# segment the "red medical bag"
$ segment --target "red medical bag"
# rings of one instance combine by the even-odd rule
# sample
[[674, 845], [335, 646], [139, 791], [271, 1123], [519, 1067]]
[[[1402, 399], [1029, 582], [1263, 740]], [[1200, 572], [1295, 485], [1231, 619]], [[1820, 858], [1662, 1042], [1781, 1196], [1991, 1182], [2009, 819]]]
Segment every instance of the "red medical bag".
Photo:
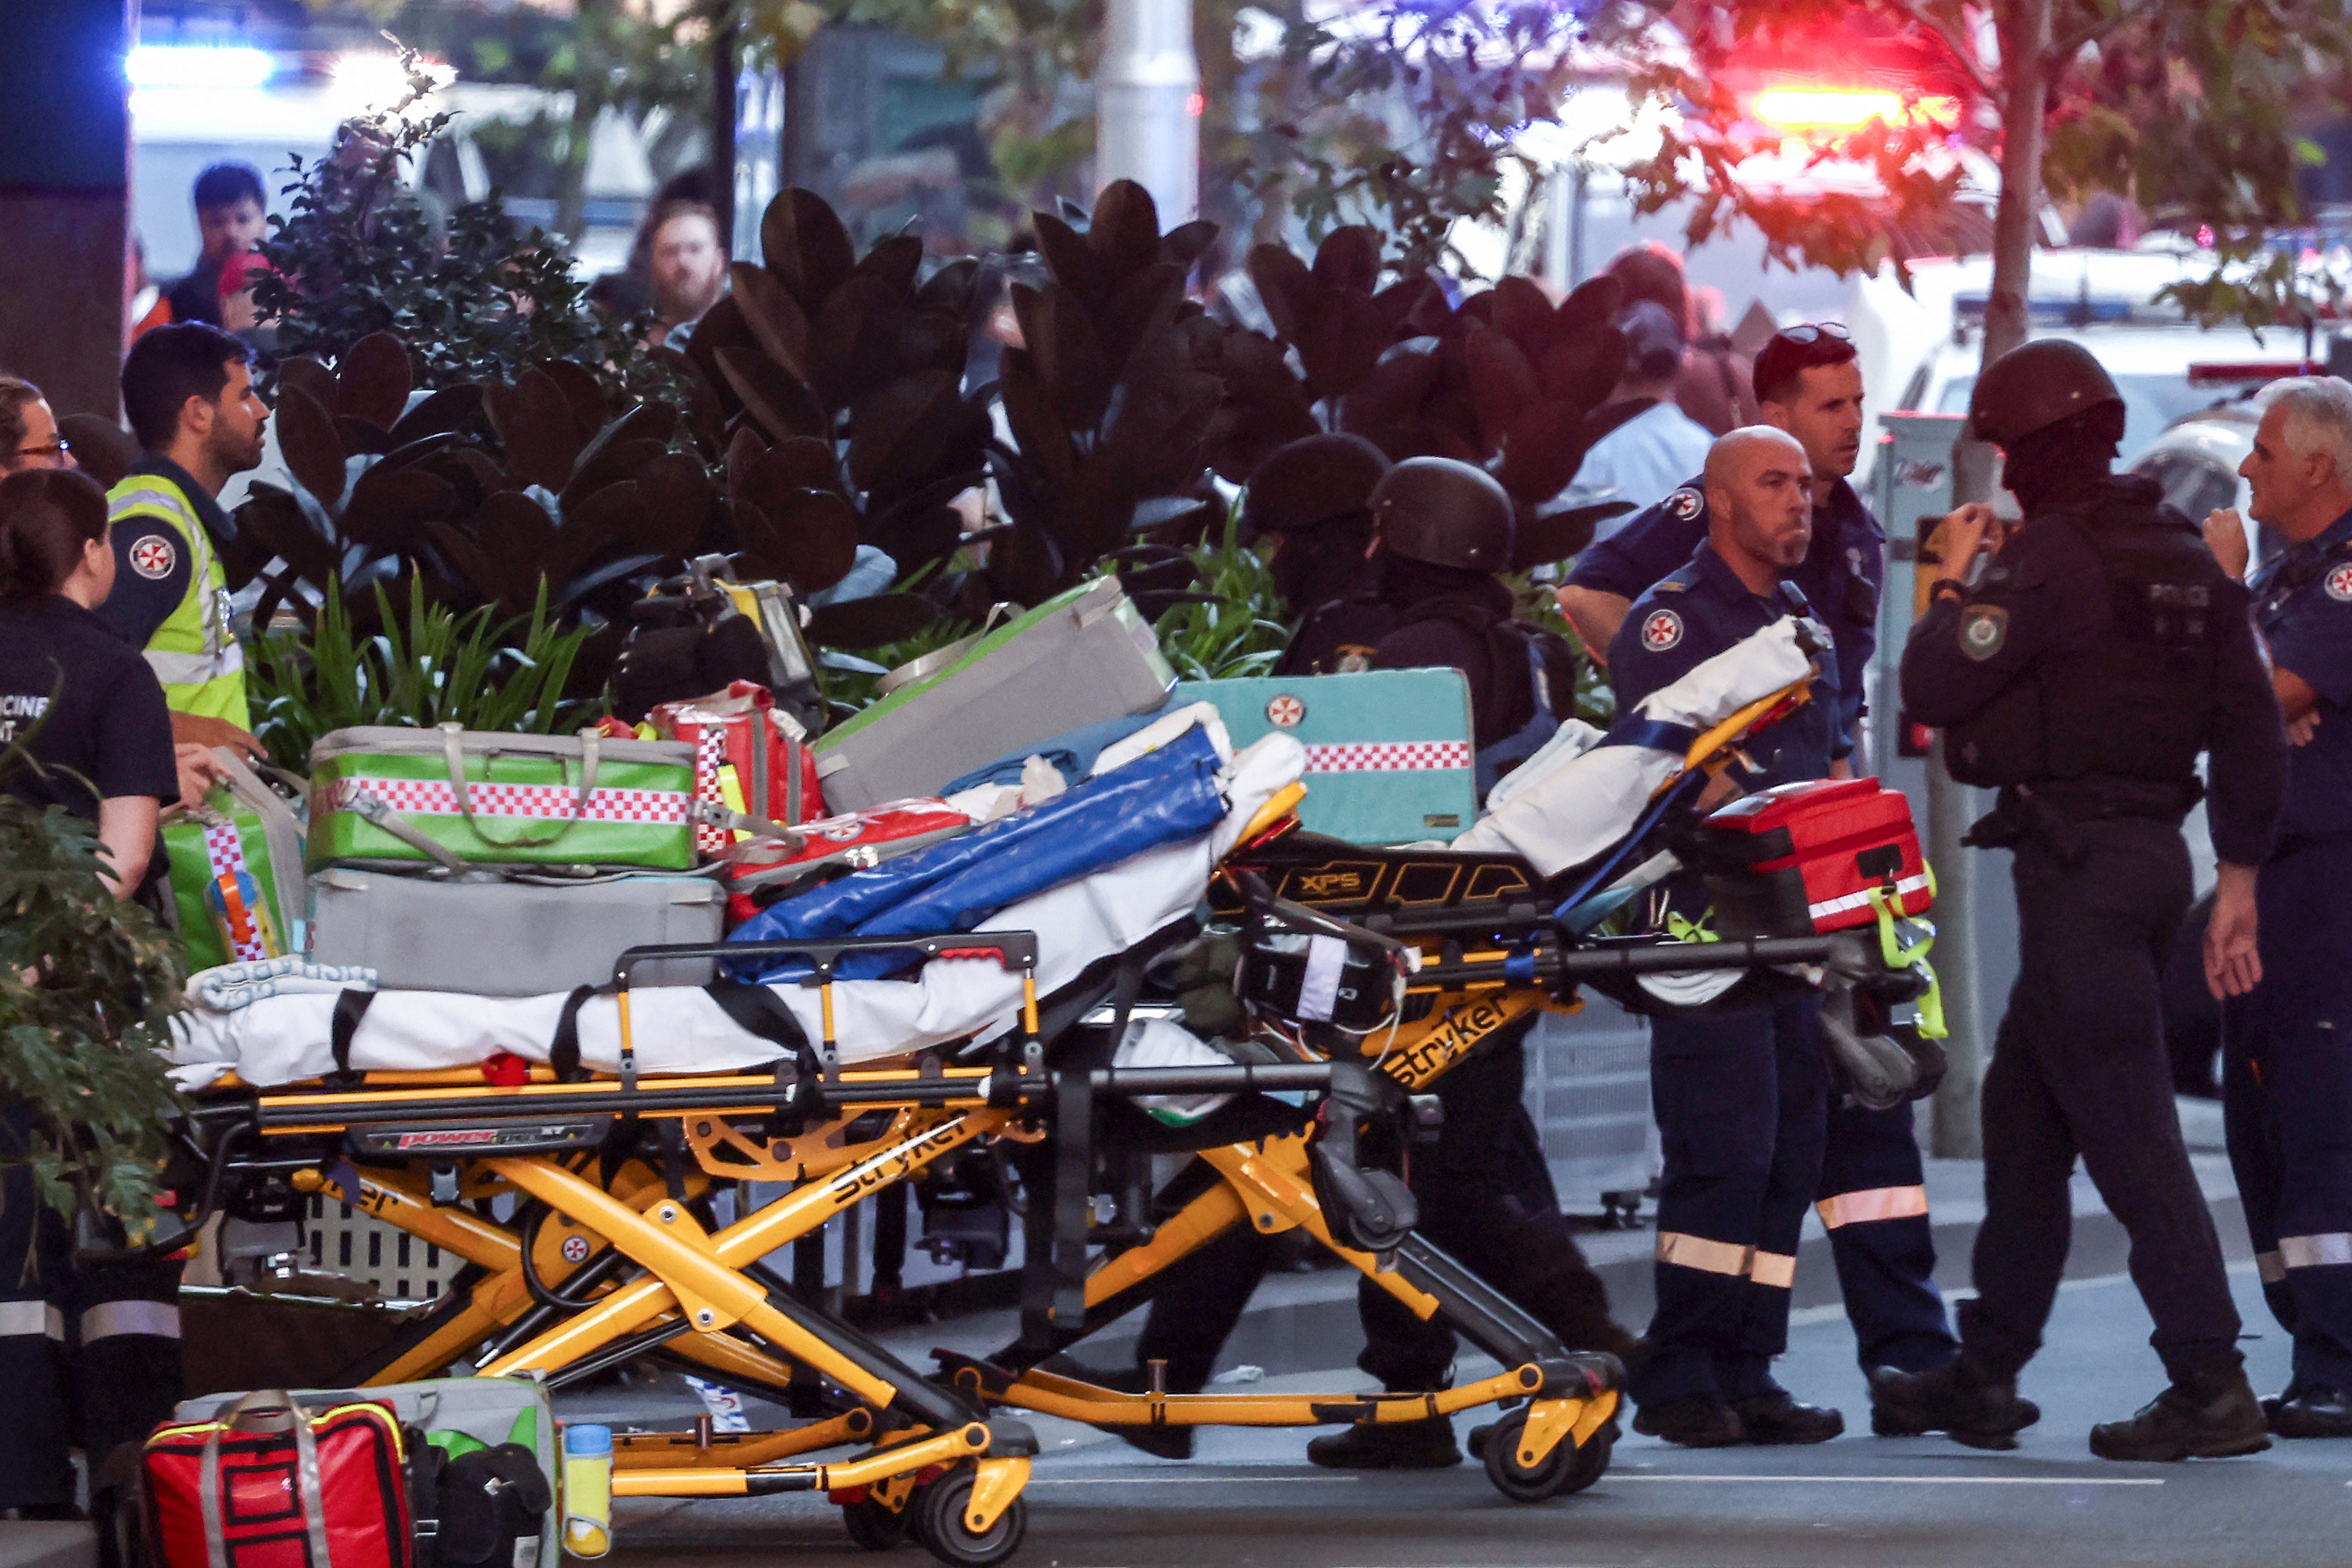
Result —
[[406, 1487], [403, 1437], [394, 1414], [383, 1405], [354, 1402], [305, 1415], [282, 1391], [246, 1394], [218, 1421], [162, 1426], [146, 1440], [143, 1457], [144, 1530], [151, 1568], [411, 1568], [414, 1527]]
[[800, 842], [794, 846], [762, 839], [738, 848], [727, 873], [730, 926], [750, 919], [761, 907], [758, 889], [788, 889], [836, 866], [859, 870], [971, 830], [975, 825], [965, 814], [938, 799], [907, 799], [798, 825]]
[[1801, 781], [1760, 792], [1717, 809], [1701, 826], [1700, 868], [1715, 909], [1717, 930], [1725, 936], [1802, 935], [1870, 924], [1875, 918], [1870, 890], [1884, 888], [1895, 912], [1915, 915], [1931, 907], [1933, 893], [1906, 799], [1902, 793], [1867, 779]]
[[[814, 754], [797, 725], [775, 708], [766, 688], [739, 679], [725, 690], [697, 699], [661, 704], [653, 709], [648, 720], [660, 737], [696, 745], [696, 797], [791, 827], [824, 815]], [[709, 858], [717, 857], [735, 839], [726, 828], [700, 823], [696, 827], [696, 849]]]

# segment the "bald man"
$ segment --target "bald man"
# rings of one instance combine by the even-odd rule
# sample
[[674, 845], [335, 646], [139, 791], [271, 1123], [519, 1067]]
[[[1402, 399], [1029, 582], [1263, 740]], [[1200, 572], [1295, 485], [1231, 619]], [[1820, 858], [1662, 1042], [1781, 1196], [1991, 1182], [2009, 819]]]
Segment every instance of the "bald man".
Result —
[[[1828, 1089], [1818, 993], [1799, 982], [1770, 977], [1743, 984], [1738, 1003], [1652, 1017], [1653, 1098], [1665, 1157], [1657, 1217], [1656, 1310], [1648, 1333], [1649, 1359], [1633, 1380], [1637, 1431], [1692, 1447], [1822, 1442], [1843, 1431], [1840, 1413], [1799, 1403], [1771, 1377], [1770, 1361], [1784, 1349], [1800, 1226], [1822, 1176]], [[1785, 575], [1804, 560], [1811, 538], [1811, 468], [1803, 445], [1772, 426], [1745, 426], [1713, 443], [1704, 475], [1709, 531], [1689, 562], [1636, 599], [1611, 645], [1609, 662], [1621, 711], [1759, 629], [1809, 608]], [[1714, 796], [1844, 773], [1850, 741], [1841, 729], [1835, 657], [1823, 654], [1812, 701], [1759, 738], [1750, 775], [1717, 781]], [[1672, 907], [1696, 920], [1708, 902], [1695, 880], [1673, 887]]]

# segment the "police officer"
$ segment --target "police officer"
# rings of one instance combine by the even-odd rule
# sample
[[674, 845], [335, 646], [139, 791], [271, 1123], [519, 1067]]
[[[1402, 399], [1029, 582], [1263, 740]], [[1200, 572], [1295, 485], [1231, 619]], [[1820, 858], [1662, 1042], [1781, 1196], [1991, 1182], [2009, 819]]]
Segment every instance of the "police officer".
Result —
[[253, 387], [248, 347], [236, 337], [197, 321], [154, 329], [142, 337], [127, 355], [121, 379], [126, 413], [144, 454], [110, 494], [118, 568], [116, 586], [100, 612], [104, 622], [144, 654], [163, 684], [180, 739], [207, 744], [236, 744], [253, 751], [241, 652], [231, 620], [221, 550], [233, 539], [234, 526], [215, 499], [232, 476], [258, 466], [268, 412]]
[[[115, 567], [103, 492], [85, 475], [39, 468], [0, 479], [0, 750], [23, 742], [45, 770], [16, 769], [0, 787], [38, 807], [58, 806], [95, 825], [107, 884], [124, 898], [140, 889], [154, 856], [159, 805], [182, 795], [168, 716], [153, 671], [91, 613], [106, 598]], [[69, 1517], [75, 1499], [68, 1440], [101, 1458], [116, 1443], [142, 1436], [178, 1397], [176, 1264], [137, 1264], [74, 1274], [65, 1264], [61, 1229], [37, 1200], [23, 1155], [33, 1108], [0, 1100], [0, 1381], [9, 1418], [0, 1422], [0, 1510], [28, 1517]]]
[[[2255, 621], [2271, 654], [2271, 679], [2294, 742], [2277, 841], [2257, 880], [2260, 983], [2230, 1008], [2223, 1038], [2227, 1142], [2269, 1304], [2294, 1341], [2292, 1382], [2280, 1396], [2263, 1401], [2270, 1432], [2284, 1437], [2352, 1436], [2352, 1123], [2344, 1116], [2352, 1078], [2342, 1043], [2352, 1024], [2352, 387], [2336, 378], [2302, 378], [2273, 384], [2242, 474], [2251, 483], [2252, 514], [2291, 545], [2252, 580]], [[2243, 526], [2233, 511], [2210, 516], [2205, 535], [2226, 573], [2242, 575], [2249, 554]]]
[[[1840, 1412], [1799, 1403], [1771, 1377], [1770, 1361], [1783, 1350], [1803, 1211], [1821, 1185], [1828, 1085], [1818, 991], [1767, 977], [1762, 996], [1704, 1010], [1662, 1012], [1652, 1018], [1653, 1100], [1664, 1153], [1657, 1216], [1656, 1308], [1648, 1333], [1648, 1363], [1633, 1380], [1636, 1431], [1692, 1447], [1824, 1442], [1844, 1429]], [[1703, 478], [1708, 536], [1687, 563], [1636, 598], [1609, 648], [1612, 682], [1623, 710], [1713, 656], [1806, 606], [1801, 594], [1783, 579], [1804, 561], [1811, 538], [1811, 468], [1802, 443], [1770, 426], [1735, 430], [1713, 444]], [[1709, 795], [1826, 776], [1849, 750], [1834, 658], [1824, 658], [1810, 700], [1760, 742], [1778, 748], [1749, 779], [1718, 781]]]
[[1973, 587], [1966, 577], [1993, 518], [1989, 508], [1968, 506], [1943, 521], [1934, 602], [1906, 644], [1901, 689], [1912, 717], [1942, 729], [1945, 763], [1959, 782], [2001, 787], [1996, 811], [1971, 829], [1972, 845], [2013, 849], [2021, 964], [1982, 1088], [1987, 1215], [1974, 1247], [1976, 1297], [1959, 1309], [1962, 1356], [1949, 1367], [1917, 1375], [1874, 1373], [1876, 1395], [1923, 1426], [1977, 1447], [2009, 1447], [2024, 1424], [2013, 1382], [2040, 1345], [2067, 1250], [2070, 1176], [2078, 1154], [2131, 1240], [2130, 1271], [2151, 1314], [2170, 1386], [2132, 1418], [2094, 1427], [2092, 1452], [2122, 1460], [2253, 1453], [2270, 1443], [2235, 1342], [2240, 1329], [2212, 1222], [2182, 1144], [2161, 1037], [2158, 967], [2191, 898], [2191, 870], [2179, 825], [2199, 795], [2195, 760], [2210, 751], [2209, 824], [2221, 867], [2204, 960], [2215, 994], [2242, 993], [2255, 977], [2253, 871], [2269, 856], [2286, 766], [2279, 711], [2245, 613], [2246, 596], [2151, 480], [2110, 475], [2125, 412], [2113, 381], [2078, 344], [2045, 340], [2016, 349], [1986, 369], [1971, 397], [1971, 431], [2004, 451], [2003, 479], [2025, 514]]
[[[1936, 1258], [1920, 1153], [1909, 1106], [1873, 1111], [1832, 1089], [1818, 1210], [1827, 1230], [1861, 1365], [1921, 1372], [1948, 1363], [1958, 1352], [1934, 1274]], [[1847, 479], [1860, 454], [1864, 385], [1855, 349], [1839, 327], [1808, 323], [1777, 332], [1754, 359], [1755, 384], [1766, 422], [1796, 437], [1812, 469], [1812, 538], [1803, 559], [1789, 574], [1833, 636], [1843, 730], [1851, 736], [1864, 711], [1864, 676], [1874, 648], [1885, 550], [1883, 528]], [[1702, 479], [1696, 478], [1581, 552], [1559, 597], [1591, 647], [1608, 648], [1633, 597], [1687, 561], [1707, 536], [1711, 521]], [[1874, 1429], [1885, 1436], [1907, 1431], [1888, 1410], [1874, 1410]]]
[[1373, 538], [1370, 497], [1392, 465], [1380, 448], [1359, 436], [1320, 433], [1286, 444], [1265, 458], [1249, 476], [1241, 519], [1250, 536], [1265, 535], [1276, 541], [1268, 568], [1276, 587], [1294, 612], [1305, 619], [1360, 592], [1370, 574], [1370, 549]]
[[[1310, 616], [1283, 665], [1284, 674], [1444, 666], [1461, 669], [1469, 681], [1481, 779], [1531, 753], [1556, 728], [1549, 692], [1572, 693], [1572, 662], [1511, 628], [1512, 595], [1494, 574], [1510, 566], [1517, 522], [1509, 497], [1488, 474], [1466, 463], [1424, 457], [1396, 465], [1372, 489], [1369, 505], [1376, 534], [1365, 582]], [[1631, 1356], [1636, 1344], [1608, 1315], [1605, 1288], [1586, 1262], [1560, 1210], [1538, 1133], [1524, 1106], [1525, 1040], [1533, 1018], [1512, 1027], [1435, 1081], [1444, 1120], [1437, 1143], [1415, 1152], [1410, 1167], [1422, 1235], [1511, 1297], [1571, 1346]], [[1138, 1345], [1139, 1362], [1166, 1359], [1169, 1390], [1197, 1390], [1265, 1268], [1270, 1251], [1255, 1233], [1234, 1232], [1181, 1263], [1157, 1295]], [[1367, 1280], [1358, 1293], [1367, 1342], [1358, 1365], [1392, 1392], [1449, 1387], [1456, 1339], [1443, 1321], [1422, 1321]], [[1459, 1464], [1463, 1457], [1447, 1417], [1355, 1427], [1309, 1442], [1308, 1458], [1330, 1468], [1428, 1468]], [[1190, 1429], [1118, 1429], [1131, 1442], [1170, 1458], [1190, 1455]], [[1540, 728], [1542, 735], [1520, 752], [1525, 735]]]

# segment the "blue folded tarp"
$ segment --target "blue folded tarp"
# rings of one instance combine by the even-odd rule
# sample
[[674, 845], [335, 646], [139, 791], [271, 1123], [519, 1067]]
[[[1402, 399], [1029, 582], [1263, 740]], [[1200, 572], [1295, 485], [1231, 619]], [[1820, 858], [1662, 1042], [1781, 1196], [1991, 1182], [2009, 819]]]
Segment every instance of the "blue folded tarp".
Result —
[[[1226, 808], [1214, 782], [1222, 764], [1209, 736], [1197, 727], [1168, 745], [1040, 805], [909, 855], [847, 876], [770, 908], [732, 932], [730, 941], [788, 941], [849, 935], [877, 936], [969, 930], [1006, 906], [1161, 845], [1202, 835], [1221, 820]], [[855, 956], [838, 971], [843, 978], [872, 977], [903, 968], [910, 960], [891, 955]], [[805, 964], [780, 961], [758, 972], [756, 978], [771, 984], [807, 973]]]

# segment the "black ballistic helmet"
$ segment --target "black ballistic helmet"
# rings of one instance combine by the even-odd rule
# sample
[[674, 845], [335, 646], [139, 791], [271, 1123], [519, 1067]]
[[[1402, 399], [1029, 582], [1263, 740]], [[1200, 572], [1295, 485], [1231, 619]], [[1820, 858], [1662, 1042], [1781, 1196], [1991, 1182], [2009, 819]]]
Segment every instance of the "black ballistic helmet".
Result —
[[2045, 340], [2026, 343], [2002, 355], [1979, 375], [1971, 396], [1969, 410], [1970, 433], [1978, 439], [2006, 447], [2038, 431], [2104, 404], [2120, 405], [2123, 399], [2110, 376], [2088, 351], [2071, 341]]
[[1504, 572], [1511, 566], [1515, 537], [1515, 511], [1508, 495], [1495, 479], [1478, 467], [1450, 458], [1423, 457], [1407, 459], [1391, 468], [1372, 491], [1370, 502], [1376, 531], [1388, 552], [1434, 565], [1487, 573]]
[[1307, 528], [1365, 510], [1373, 491], [1391, 467], [1388, 458], [1372, 443], [1356, 435], [1321, 433], [1287, 443], [1268, 455], [1250, 475], [1243, 509], [1244, 525], [1255, 531], [1279, 531]]

